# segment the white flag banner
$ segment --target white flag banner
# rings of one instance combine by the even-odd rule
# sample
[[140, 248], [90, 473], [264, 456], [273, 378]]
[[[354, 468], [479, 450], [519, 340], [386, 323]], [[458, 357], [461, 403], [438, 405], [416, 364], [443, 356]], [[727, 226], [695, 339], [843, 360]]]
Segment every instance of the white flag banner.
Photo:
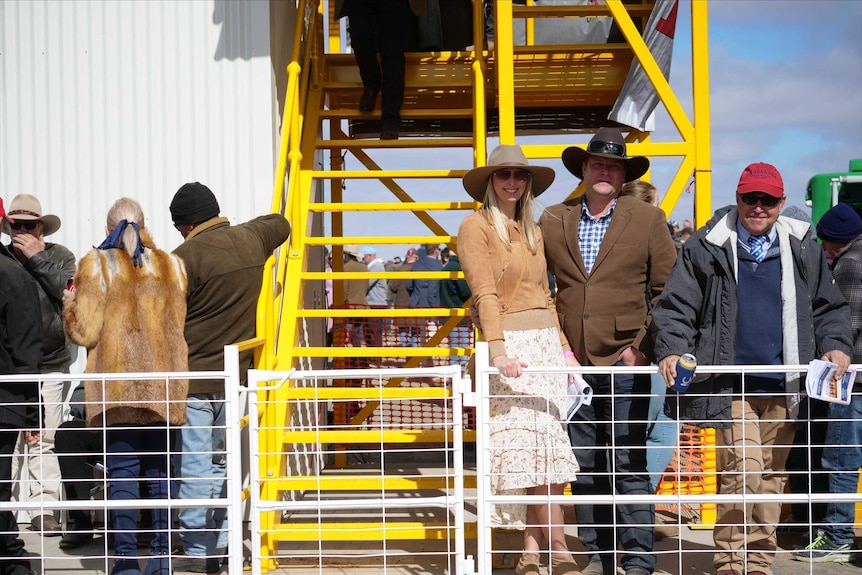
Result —
[[[639, 61], [635, 57], [613, 108], [608, 117], [609, 119], [642, 131], [650, 131], [654, 128], [652, 114], [659, 102], [659, 96]], [[678, 0], [657, 0], [642, 36], [666, 79], [669, 79], [678, 9]]]

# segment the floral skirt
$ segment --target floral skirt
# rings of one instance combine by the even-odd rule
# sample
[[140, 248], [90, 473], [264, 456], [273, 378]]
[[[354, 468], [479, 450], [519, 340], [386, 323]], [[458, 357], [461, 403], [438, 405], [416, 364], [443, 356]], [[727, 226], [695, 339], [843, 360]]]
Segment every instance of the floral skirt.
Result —
[[[495, 375], [490, 377], [490, 423], [491, 461], [490, 468], [492, 492], [496, 495], [524, 495], [527, 488], [555, 484], [564, 484], [575, 480], [579, 469], [566, 430], [565, 418], [567, 382], [567, 375], [524, 374], [516, 379]], [[556, 327], [532, 330], [504, 331], [505, 346], [509, 357], [516, 357], [532, 368], [565, 366], [565, 360]], [[492, 515], [492, 526], [524, 529], [526, 522], [526, 505], [518, 504], [495, 505]]]

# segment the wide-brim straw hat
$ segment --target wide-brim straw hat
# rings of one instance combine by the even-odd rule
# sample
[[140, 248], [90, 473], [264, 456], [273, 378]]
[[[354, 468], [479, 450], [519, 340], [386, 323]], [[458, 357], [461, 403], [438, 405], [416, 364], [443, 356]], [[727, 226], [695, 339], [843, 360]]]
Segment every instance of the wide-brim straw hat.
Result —
[[566, 168], [579, 179], [583, 180], [583, 164], [587, 157], [591, 156], [623, 160], [625, 164], [625, 182], [633, 181], [644, 175], [649, 168], [649, 160], [642, 156], [627, 157], [626, 152], [626, 143], [620, 131], [616, 128], [600, 128], [588, 144], [586, 149], [575, 146], [566, 148], [562, 155], [562, 161]]
[[533, 197], [539, 196], [551, 185], [555, 178], [555, 173], [552, 168], [544, 166], [529, 165], [527, 159], [520, 146], [516, 145], [499, 145], [490, 153], [487, 165], [471, 169], [463, 177], [462, 182], [465, 189], [470, 196], [477, 201], [484, 202], [488, 181], [492, 173], [502, 168], [521, 169], [529, 172], [531, 176], [531, 188]]
[[[50, 214], [43, 214], [41, 204], [38, 198], [30, 194], [19, 194], [12, 199], [6, 213], [13, 221], [40, 221], [43, 225], [42, 236], [48, 236], [58, 231], [61, 226], [61, 221], [58, 216]], [[2, 226], [2, 232], [9, 233], [9, 223], [4, 220]]]

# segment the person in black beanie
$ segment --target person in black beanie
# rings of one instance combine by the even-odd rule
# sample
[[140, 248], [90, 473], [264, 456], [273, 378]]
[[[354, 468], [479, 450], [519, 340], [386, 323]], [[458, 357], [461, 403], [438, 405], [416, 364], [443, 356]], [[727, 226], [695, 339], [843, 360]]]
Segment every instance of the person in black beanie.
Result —
[[[193, 371], [224, 370], [223, 347], [253, 338], [256, 334], [256, 307], [262, 281], [264, 263], [277, 247], [287, 241], [291, 226], [281, 214], [269, 214], [233, 227], [220, 213], [218, 201], [210, 188], [198, 182], [184, 184], [176, 193], [169, 207], [174, 225], [185, 239], [173, 252], [184, 261], [189, 279], [185, 336], [189, 349], [189, 369]], [[224, 380], [190, 380], [187, 409], [188, 423], [181, 428], [181, 443], [175, 463], [180, 478], [178, 495], [182, 499], [209, 499], [225, 497], [225, 445]], [[184, 508], [179, 511], [180, 533], [186, 556], [173, 559], [173, 570], [212, 573], [219, 572], [219, 557], [226, 554], [228, 533], [225, 529], [226, 509], [204, 508]], [[240, 357], [240, 367], [244, 370], [252, 366], [253, 352], [244, 352]]]
[[816, 227], [817, 233], [823, 247], [830, 259], [834, 258], [858, 237], [862, 232], [862, 218], [852, 207], [844, 203], [838, 203], [827, 211], [821, 218]]
[[[850, 321], [854, 332], [851, 362], [855, 364], [862, 362], [862, 337], [859, 330], [862, 325], [862, 218], [848, 204], [838, 203], [822, 216], [816, 227], [823, 249], [831, 260], [832, 275], [836, 284], [849, 305]], [[824, 402], [826, 410], [825, 438], [816, 442], [823, 445], [821, 457], [816, 457], [816, 445], [812, 437], [811, 467], [814, 474], [821, 470], [827, 475], [828, 493], [856, 493], [859, 476], [858, 470], [862, 464], [862, 421], [858, 418], [862, 405], [862, 397], [857, 393], [852, 393], [849, 405]], [[853, 501], [835, 499], [822, 506], [812, 507], [812, 525], [817, 525], [816, 534], [809, 545], [792, 553], [795, 560], [816, 562], [849, 562], [853, 559], [855, 508]], [[857, 386], [861, 376], [857, 374], [855, 381]]]

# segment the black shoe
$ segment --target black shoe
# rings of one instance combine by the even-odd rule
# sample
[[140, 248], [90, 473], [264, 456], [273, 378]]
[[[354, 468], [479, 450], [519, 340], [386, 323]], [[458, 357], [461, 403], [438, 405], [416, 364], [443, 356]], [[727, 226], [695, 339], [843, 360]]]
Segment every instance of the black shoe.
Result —
[[379, 89], [368, 89], [364, 89], [359, 101], [359, 111], [363, 113], [371, 113], [375, 108]]
[[33, 518], [31, 521], [31, 530], [39, 533], [46, 537], [56, 537], [62, 535], [62, 527], [59, 522], [57, 522], [53, 515], [46, 514], [41, 516]]
[[31, 569], [31, 565], [29, 559], [20, 559], [11, 561], [5, 558], [0, 564], [0, 572], [3, 575], [36, 575], [36, 572]]
[[172, 560], [172, 566], [175, 572], [200, 573], [217, 573], [220, 571], [219, 558], [215, 557], [195, 556], [181, 555], [179, 556], [174, 556]]
[[380, 140], [395, 140], [399, 139], [399, 125], [398, 121], [392, 120], [384, 120], [381, 125], [381, 129]]
[[90, 543], [95, 538], [91, 528], [90, 530], [81, 530], [71, 531], [64, 534], [59, 544], [59, 549], [75, 549]]

